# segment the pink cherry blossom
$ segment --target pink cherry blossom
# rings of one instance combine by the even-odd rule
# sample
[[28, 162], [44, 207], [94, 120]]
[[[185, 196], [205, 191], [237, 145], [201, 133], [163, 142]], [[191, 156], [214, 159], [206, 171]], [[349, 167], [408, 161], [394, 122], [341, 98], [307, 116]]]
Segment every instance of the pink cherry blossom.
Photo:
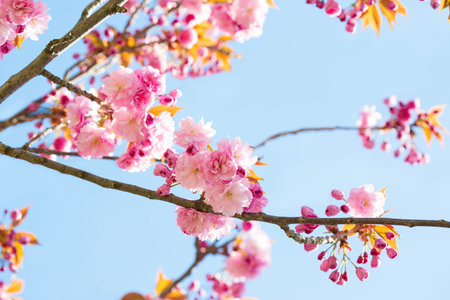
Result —
[[378, 120], [381, 119], [381, 114], [377, 112], [376, 111], [376, 107], [374, 106], [370, 106], [370, 107], [366, 105], [361, 108], [360, 117], [360, 118], [357, 123], [357, 125], [361, 128], [369, 128], [374, 127], [377, 123]]
[[202, 168], [202, 162], [204, 159], [205, 153], [200, 153], [191, 156], [186, 153], [182, 153], [177, 159], [176, 166], [174, 170], [177, 182], [179, 182], [183, 187], [188, 189], [192, 191], [202, 191], [205, 185], [205, 180]]
[[350, 194], [347, 201], [347, 204], [350, 210], [350, 215], [353, 217], [379, 217], [384, 211], [383, 207], [385, 202], [385, 197], [383, 193], [374, 191], [374, 186], [370, 184], [366, 185], [363, 185], [358, 188], [351, 189]]
[[97, 103], [87, 98], [82, 96], [74, 97], [74, 100], [67, 105], [67, 115], [69, 128], [75, 132], [72, 133], [76, 135], [85, 124], [91, 122], [96, 122], [99, 118], [98, 114], [98, 110], [100, 107]]
[[240, 166], [247, 170], [251, 169], [253, 165], [257, 162], [257, 157], [252, 155], [253, 151], [248, 144], [244, 142], [238, 137], [231, 141], [228, 139], [223, 139], [217, 143], [218, 150], [226, 152], [230, 154], [238, 166]]
[[129, 106], [133, 97], [136, 92], [136, 88], [138, 85], [138, 80], [132, 70], [121, 66], [120, 65], [119, 69], [110, 71], [110, 74], [103, 79], [103, 85], [101, 89], [101, 93], [107, 96], [107, 101], [111, 104], [118, 109], [124, 106]]
[[243, 207], [247, 207], [251, 203], [252, 195], [248, 188], [250, 184], [249, 183], [248, 179], [244, 178], [245, 179], [236, 179], [229, 183], [225, 185], [216, 184], [211, 188], [206, 188], [205, 193], [206, 197], [209, 199], [208, 204], [212, 207], [215, 212], [221, 213], [226, 216], [232, 216], [235, 214], [239, 214], [243, 212]]
[[333, 0], [328, 0], [325, 5], [325, 12], [331, 17], [336, 17], [340, 15], [342, 11], [342, 9], [339, 4], [339, 3]]
[[16, 25], [23, 25], [29, 21], [34, 11], [34, 0], [3, 0], [2, 9], [6, 9], [6, 15], [9, 21]]
[[184, 233], [187, 234], [197, 236], [201, 240], [207, 240], [205, 239], [213, 240], [218, 239], [224, 235], [228, 235], [231, 234], [231, 230], [235, 225], [233, 219], [222, 216], [210, 214], [199, 212], [193, 209], [189, 209], [178, 207], [176, 211], [177, 217], [177, 224]]
[[14, 25], [1, 18], [0, 19], [0, 46], [4, 44], [9, 40], [13, 40], [16, 34], [15, 32]]
[[39, 1], [34, 4], [34, 10], [29, 21], [28, 22], [25, 27], [23, 34], [25, 37], [29, 37], [31, 40], [38, 41], [38, 34], [43, 34], [48, 28], [48, 23], [51, 19], [50, 15], [46, 13], [48, 9], [46, 5], [41, 1]]
[[204, 149], [212, 140], [212, 138], [216, 132], [215, 130], [211, 128], [212, 122], [204, 123], [203, 117], [197, 125], [195, 122], [190, 116], [180, 121], [180, 129], [175, 132], [175, 137], [174, 142], [178, 145], [182, 147], [187, 148], [192, 144], [196, 144], [199, 149]]
[[217, 150], [212, 152], [209, 152], [205, 155], [203, 163], [203, 170], [206, 181], [212, 184], [217, 183], [221, 183], [230, 182], [235, 175], [237, 170], [237, 166], [229, 153]]
[[177, 38], [178, 42], [185, 48], [187, 49], [191, 49], [198, 41], [198, 34], [196, 30], [192, 28], [189, 28], [182, 30], [178, 33]]
[[200, 22], [204, 21], [208, 19], [211, 13], [211, 9], [209, 5], [208, 5], [202, 0], [181, 0], [181, 6], [185, 9], [187, 14], [191, 14], [193, 15], [195, 19], [195, 23], [194, 23], [190, 25], [194, 25]]
[[92, 123], [86, 125], [82, 127], [77, 137], [76, 142], [76, 146], [79, 154], [86, 158], [101, 158], [112, 154], [114, 149], [115, 143], [115, 136], [104, 128], [99, 127]]

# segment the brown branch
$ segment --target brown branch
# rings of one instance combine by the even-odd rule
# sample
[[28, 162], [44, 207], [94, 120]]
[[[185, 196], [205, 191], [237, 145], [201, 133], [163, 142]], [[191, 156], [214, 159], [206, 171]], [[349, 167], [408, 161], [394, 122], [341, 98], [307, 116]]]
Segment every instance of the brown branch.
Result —
[[83, 21], [91, 15], [95, 9], [97, 9], [102, 3], [106, 1], [107, 0], [94, 0], [86, 6], [82, 12], [79, 21], [76, 23], [79, 23]]
[[[27, 151], [30, 152], [38, 154], [55, 155], [60, 156], [64, 156], [81, 157], [81, 155], [79, 153], [75, 152], [67, 152], [50, 149], [38, 148], [28, 148]], [[100, 159], [111, 160], [116, 160], [119, 158], [116, 156], [105, 156]], [[15, 149], [20, 149], [18, 148], [17, 148]]]
[[31, 115], [23, 115], [23, 111], [27, 111], [26, 107], [24, 110], [16, 114], [8, 119], [5, 120], [0, 122], [0, 132], [8, 128], [9, 127], [17, 125], [22, 123], [31, 122], [37, 120], [42, 120], [51, 116], [47, 113], [38, 113]]
[[79, 95], [83, 96], [92, 100], [100, 104], [104, 101], [103, 100], [92, 94], [72, 84], [68, 81], [66, 81], [56, 76], [48, 71], [44, 69], [41, 73], [41, 75], [42, 75], [51, 81], [61, 86], [66, 88], [71, 91]]
[[195, 240], [196, 254], [195, 258], [193, 262], [182, 275], [181, 275], [169, 285], [158, 295], [159, 298], [163, 298], [167, 296], [175, 287], [192, 273], [197, 265], [204, 260], [204, 258], [210, 254], [219, 254], [236, 238], [233, 238], [223, 244], [219, 246], [216, 246], [216, 242], [203, 249], [197, 237]]
[[[294, 135], [299, 133], [308, 132], [334, 131], [340, 130], [345, 131], [357, 131], [361, 129], [359, 127], [351, 126], [335, 126], [333, 127], [323, 127], [301, 128], [296, 130], [288, 131], [281, 132], [270, 136], [258, 144], [259, 145], [254, 146], [255, 149], [263, 146], [270, 141], [282, 137], [289, 135]], [[383, 130], [387, 128], [383, 127], [372, 127], [374, 128], [369, 128], [367, 129], [376, 130]]]
[[126, 9], [120, 6], [127, 1], [125, 0], [110, 0], [103, 6], [90, 16], [81, 22], [76, 24], [66, 35], [59, 39], [52, 40], [39, 55], [33, 61], [20, 71], [8, 79], [0, 88], [0, 103], [30, 80], [40, 74], [44, 70], [45, 66], [94, 28], [107, 18], [112, 15], [126, 11]]
[[[34, 155], [24, 150], [12, 148], [0, 142], [0, 153], [11, 157], [21, 159], [29, 162], [33, 164], [38, 164], [57, 171], [61, 173], [71, 175], [98, 185], [103, 187], [117, 190], [141, 196], [149, 199], [167, 202], [187, 208], [191, 208], [201, 212], [216, 214], [210, 206], [201, 201], [190, 200], [170, 194], [166, 196], [160, 196], [154, 191], [137, 186], [105, 178], [93, 174], [82, 170], [78, 169], [50, 160], [44, 157]], [[450, 222], [443, 220], [429, 220], [407, 219], [384, 218], [315, 218], [274, 216], [263, 213], [243, 213], [232, 217], [245, 221], [259, 221], [274, 224], [280, 226], [292, 224], [315, 224], [324, 225], [357, 224], [392, 225], [412, 227], [433, 227], [450, 228]]]

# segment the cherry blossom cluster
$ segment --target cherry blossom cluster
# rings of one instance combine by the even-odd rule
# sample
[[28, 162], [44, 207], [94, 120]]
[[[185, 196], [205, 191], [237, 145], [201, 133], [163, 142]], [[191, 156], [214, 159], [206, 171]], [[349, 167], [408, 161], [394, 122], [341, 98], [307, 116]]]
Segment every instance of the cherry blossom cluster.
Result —
[[[32, 234], [27, 232], [17, 232], [16, 227], [26, 218], [28, 207], [17, 209], [10, 212], [5, 209], [0, 221], [0, 275], [5, 275], [8, 273], [16, 274], [18, 268], [22, 263], [24, 258], [23, 251], [23, 245], [38, 244], [36, 237]], [[0, 279], [0, 300], [9, 300], [13, 299], [12, 294], [21, 292], [23, 284], [22, 280], [16, 279], [14, 275], [12, 280], [8, 285], [4, 280]], [[9, 222], [9, 226], [5, 224]]]
[[[168, 72], [178, 78], [195, 77], [207, 75], [230, 69], [230, 58], [234, 55], [232, 50], [225, 43], [231, 40], [242, 42], [251, 38], [260, 36], [269, 6], [266, 0], [205, 1], [201, 0], [160, 0], [156, 6], [150, 7], [144, 6], [142, 10], [150, 22], [143, 27], [131, 32], [127, 29], [123, 32], [111, 26], [102, 31], [95, 30], [83, 39], [88, 49], [83, 60], [79, 60], [77, 65], [83, 73], [91, 66], [116, 55], [120, 56], [122, 65], [127, 66], [133, 58], [144, 66], [151, 66], [157, 69], [162, 73]], [[138, 1], [128, 1], [124, 6], [130, 11], [136, 10], [139, 6]], [[74, 58], [79, 59], [80, 54], [75, 54]]]
[[[53, 107], [46, 109], [51, 111], [50, 123], [66, 123], [59, 137], [55, 138], [50, 148], [41, 143], [40, 148], [48, 148], [66, 152], [73, 148], [84, 158], [100, 158], [111, 155], [122, 139], [129, 141], [126, 151], [115, 161], [119, 167], [130, 172], [142, 171], [148, 168], [154, 159], [160, 159], [166, 150], [172, 146], [174, 135], [174, 123], [172, 117], [180, 108], [176, 107], [177, 99], [182, 96], [180, 90], [173, 90], [165, 95], [165, 76], [152, 67], [147, 67], [134, 71], [123, 66], [103, 78], [103, 85], [99, 91], [98, 102], [94, 101], [83, 96], [74, 96], [64, 90], [55, 91], [44, 97], [44, 104], [50, 103]], [[39, 111], [44, 105], [38, 106], [34, 105], [28, 108], [29, 112]], [[42, 131], [42, 122], [37, 122], [36, 127]], [[29, 139], [34, 138], [35, 134], [30, 134]], [[159, 104], [155, 105], [157, 100]]]
[[[435, 106], [428, 112], [420, 111], [420, 100], [416, 98], [407, 102], [397, 101], [395, 95], [385, 99], [383, 103], [389, 107], [390, 118], [380, 127], [376, 127], [378, 122], [381, 118], [381, 114], [377, 112], [375, 106], [366, 106], [362, 107], [359, 119], [357, 123], [359, 127], [359, 135], [365, 148], [371, 149], [375, 146], [374, 135], [373, 131], [376, 130], [382, 133], [386, 133], [390, 131], [395, 132], [395, 136], [400, 145], [394, 152], [394, 157], [399, 157], [404, 151], [408, 151], [404, 161], [412, 165], [419, 164], [424, 164], [429, 162], [429, 155], [420, 152], [417, 147], [414, 140], [416, 135], [415, 128], [421, 128], [424, 132], [428, 144], [434, 135], [438, 140], [442, 141], [442, 135], [440, 131], [446, 131], [440, 124], [438, 118], [442, 113], [444, 106]], [[386, 152], [390, 151], [392, 145], [385, 139], [381, 144], [381, 149]]]
[[193, 192], [201, 194], [205, 203], [211, 206], [214, 212], [222, 214], [221, 216], [199, 212], [192, 209], [177, 208], [177, 224], [185, 233], [199, 237], [201, 240], [219, 238], [224, 234], [227, 234], [233, 225], [233, 221], [228, 217], [245, 212], [255, 213], [261, 212], [268, 202], [258, 181], [260, 179], [252, 169], [257, 162], [257, 157], [252, 155], [252, 150], [250, 146], [238, 138], [232, 139], [223, 139], [217, 143], [217, 150], [213, 150], [209, 145], [215, 132], [211, 127], [211, 122], [206, 123], [202, 120], [197, 124], [192, 118], [188, 117], [180, 121], [180, 129], [175, 132], [174, 142], [185, 150], [180, 154], [170, 149], [164, 153], [165, 164], [156, 164], [154, 171], [154, 175], [164, 177], [167, 182], [156, 190], [161, 195], [169, 194], [171, 187], [178, 183], [183, 187]]
[[[399, 235], [391, 225], [345, 225], [341, 229], [336, 225], [334, 226], [325, 226], [326, 230], [335, 238], [335, 242], [330, 245], [326, 250], [319, 253], [318, 258], [321, 262], [320, 269], [324, 272], [330, 272], [329, 279], [339, 285], [343, 285], [348, 281], [349, 277], [347, 270], [347, 266], [349, 262], [353, 265], [357, 277], [362, 281], [368, 278], [369, 274], [368, 270], [363, 266], [370, 261], [371, 268], [376, 268], [380, 265], [382, 252], [384, 249], [388, 257], [392, 259], [396, 257], [398, 253], [396, 243], [396, 239]], [[351, 189], [348, 199], [341, 190], [333, 190], [331, 196], [335, 199], [346, 203], [339, 206], [332, 204], [327, 206], [325, 213], [328, 217], [334, 216], [341, 212], [356, 218], [376, 218], [381, 217], [384, 213], [385, 196], [384, 189], [380, 191], [375, 191], [374, 186], [370, 184]], [[364, 244], [355, 264], [349, 255], [352, 249], [349, 243], [348, 238], [353, 235], [358, 235], [359, 240]], [[303, 233], [310, 234], [320, 225], [308, 224], [300, 224], [295, 227], [297, 233]], [[301, 213], [303, 217], [314, 218], [318, 217], [310, 207], [302, 206]], [[319, 246], [315, 244], [305, 244], [303, 248], [307, 251], [312, 251], [317, 250]], [[341, 258], [337, 259], [340, 254]]]
[[16, 47], [20, 47], [23, 40], [28, 37], [33, 40], [38, 40], [38, 34], [42, 34], [47, 28], [47, 24], [51, 18], [47, 13], [47, 6], [41, 1], [35, 2], [32, 0], [0, 0], [0, 60], [6, 54]]
[[[239, 229], [236, 225], [233, 229], [239, 230], [233, 239], [218, 246], [216, 241], [210, 244], [204, 240], [195, 245], [200, 253], [214, 254], [218, 254], [226, 257], [225, 266], [222, 271], [206, 274], [206, 281], [203, 285], [199, 279], [192, 280], [188, 285], [188, 289], [183, 289], [180, 284], [175, 287], [163, 298], [156, 299], [193, 299], [197, 300], [204, 299], [217, 299], [221, 300], [232, 299], [238, 300], [242, 298], [245, 290], [247, 280], [256, 278], [261, 273], [262, 269], [270, 264], [271, 260], [271, 248], [272, 242], [264, 231], [261, 230], [258, 223], [252, 222], [243, 222]], [[157, 293], [161, 293], [163, 289], [157, 289], [161, 282], [161, 276], [159, 275], [156, 289]], [[146, 295], [147, 299], [154, 299], [150, 295]], [[164, 279], [166, 283], [172, 281], [168, 279]], [[123, 300], [129, 299], [123, 296]]]

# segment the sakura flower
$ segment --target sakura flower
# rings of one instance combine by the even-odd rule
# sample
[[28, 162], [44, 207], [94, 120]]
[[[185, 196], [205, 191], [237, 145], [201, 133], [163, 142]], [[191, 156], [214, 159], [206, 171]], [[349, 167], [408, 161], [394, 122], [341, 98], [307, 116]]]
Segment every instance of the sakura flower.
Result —
[[98, 127], [94, 124], [90, 123], [82, 127], [77, 137], [76, 142], [76, 146], [79, 154], [86, 158], [101, 158], [104, 156], [111, 155], [113, 152], [115, 144], [115, 136], [104, 128]]
[[370, 128], [376, 125], [377, 121], [381, 118], [381, 114], [377, 112], [376, 111], [376, 107], [374, 106], [370, 106], [370, 107], [366, 105], [366, 106], [361, 107], [360, 118], [357, 123], [357, 125], [361, 128]]
[[12, 24], [1, 18], [0, 19], [0, 45], [6, 44], [5, 43], [9, 40], [15, 39], [14, 38], [16, 34], [14, 28], [14, 27]]
[[23, 25], [28, 22], [32, 15], [34, 11], [34, 0], [4, 0], [1, 8], [6, 10], [6, 13], [8, 20], [16, 25]]
[[336, 17], [340, 15], [342, 11], [342, 9], [339, 4], [339, 3], [333, 0], [328, 0], [325, 5], [325, 12], [331, 17]]
[[229, 183], [225, 185], [216, 184], [212, 187], [205, 190], [205, 196], [209, 199], [208, 204], [212, 207], [215, 212], [221, 213], [226, 216], [232, 216], [235, 214], [239, 214], [243, 212], [243, 207], [247, 207], [251, 203], [252, 195], [248, 188], [249, 188], [249, 183], [248, 179], [244, 178], [245, 179], [236, 179]]
[[131, 142], [137, 142], [143, 138], [143, 134], [141, 133], [141, 129], [143, 126], [143, 121], [144, 116], [142, 113], [123, 107], [113, 113], [113, 121], [111, 127], [115, 132], [117, 134]]
[[30, 19], [26, 25], [24, 29], [23, 35], [30, 38], [31, 40], [38, 41], [38, 34], [43, 34], [48, 27], [48, 23], [51, 19], [50, 15], [46, 13], [48, 9], [46, 5], [41, 1], [39, 1], [34, 4], [34, 10], [32, 14]]
[[253, 150], [249, 147], [248, 143], [242, 142], [238, 136], [231, 141], [228, 139], [223, 139], [217, 143], [218, 150], [224, 151], [230, 154], [233, 158], [236, 163], [237, 164], [247, 170], [251, 169], [253, 165], [257, 162], [257, 157], [251, 155]]
[[180, 129], [175, 132], [175, 137], [174, 142], [178, 145], [182, 147], [187, 148], [192, 144], [196, 144], [199, 149], [203, 149], [211, 142], [212, 138], [216, 132], [215, 130], [211, 128], [212, 122], [204, 123], [203, 117], [197, 125], [191, 117], [188, 117], [180, 121]]
[[216, 150], [205, 155], [203, 165], [203, 170], [206, 181], [212, 183], [230, 182], [235, 175], [237, 170], [237, 166], [231, 156], [226, 152]]
[[82, 96], [78, 96], [71, 102], [67, 106], [67, 115], [69, 123], [69, 128], [74, 131], [76, 135], [84, 125], [89, 122], [93, 122], [97, 121], [98, 117], [98, 109], [101, 107], [96, 103], [87, 98]]
[[229, 235], [234, 225], [234, 221], [232, 219], [221, 216], [199, 212], [193, 209], [189, 209], [178, 207], [176, 211], [177, 217], [177, 224], [184, 233], [187, 234], [197, 236], [201, 240], [205, 240], [207, 239], [212, 240], [217, 239], [224, 235]]
[[384, 211], [383, 207], [385, 203], [385, 197], [383, 193], [374, 191], [374, 186], [370, 184], [366, 185], [363, 185], [358, 188], [351, 189], [350, 194], [348, 198], [347, 204], [350, 210], [350, 215], [353, 217], [379, 217]]
[[177, 38], [178, 42], [185, 48], [187, 49], [191, 49], [198, 41], [198, 34], [196, 30], [192, 28], [189, 28], [182, 30], [178, 33]]
[[182, 153], [178, 158], [175, 169], [174, 170], [177, 182], [178, 182], [184, 187], [192, 191], [202, 191], [205, 185], [205, 181], [202, 169], [202, 162], [204, 158], [205, 154], [201, 153], [196, 154], [191, 156], [186, 153]]
[[210, 6], [206, 4], [203, 0], [181, 0], [181, 6], [185, 9], [187, 14], [192, 14], [195, 18], [195, 22], [193, 25], [208, 19], [211, 13], [211, 9]]
[[108, 76], [103, 79], [103, 85], [100, 92], [107, 96], [107, 101], [115, 107], [119, 109], [123, 106], [129, 106], [132, 98], [136, 91], [136, 87], [138, 84], [138, 80], [131, 69], [125, 68], [120, 66], [118, 70], [112, 70]]

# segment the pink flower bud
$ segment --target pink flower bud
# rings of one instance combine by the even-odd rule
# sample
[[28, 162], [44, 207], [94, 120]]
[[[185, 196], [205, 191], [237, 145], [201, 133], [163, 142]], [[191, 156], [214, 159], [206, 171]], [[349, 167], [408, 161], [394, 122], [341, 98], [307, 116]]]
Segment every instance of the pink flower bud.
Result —
[[376, 248], [375, 247], [371, 249], [370, 254], [373, 256], [378, 256], [380, 255], [380, 251]]
[[334, 282], [336, 282], [339, 278], [340, 275], [338, 270], [336, 270], [332, 272], [331, 273], [329, 277], [330, 280]]
[[165, 165], [160, 163], [156, 165], [154, 170], [153, 173], [156, 176], [160, 176], [164, 178], [168, 178], [172, 176], [172, 171]]
[[395, 234], [391, 232], [387, 232], [385, 235], [387, 239], [392, 240], [395, 236]]
[[162, 105], [170, 106], [174, 106], [176, 104], [176, 100], [172, 96], [168, 95], [164, 95], [160, 97], [159, 100]]
[[14, 221], [18, 221], [22, 218], [22, 214], [20, 210], [15, 210], [11, 212], [11, 219]]
[[171, 189], [170, 185], [166, 184], [164, 184], [158, 188], [156, 192], [157, 192], [157, 194], [161, 196], [165, 196], [169, 194], [170, 192], [170, 187]]
[[359, 267], [361, 268], [356, 268], [356, 274], [358, 278], [362, 281], [366, 280], [369, 276], [369, 272], [364, 268], [363, 268]]
[[346, 205], [342, 205], [340, 208], [340, 210], [344, 213], [348, 213], [350, 210], [348, 206]]
[[436, 9], [440, 7], [441, 3], [441, 1], [439, 0], [431, 0], [430, 4], [433, 9]]
[[200, 282], [199, 280], [195, 280], [191, 282], [188, 289], [190, 290], [188, 291], [192, 291], [195, 292], [199, 290], [200, 286]]
[[320, 252], [317, 258], [318, 258], [318, 260], [322, 261], [324, 258], [326, 254], [326, 253], [327, 252], [324, 251]]
[[316, 2], [316, 7], [320, 9], [322, 9], [324, 6], [325, 5], [323, 1], [321, 0], [320, 0]]
[[301, 213], [303, 217], [309, 217], [313, 216], [318, 217], [315, 214], [313, 209], [307, 206], [302, 206], [301, 209]]
[[337, 258], [335, 256], [331, 256], [328, 260], [329, 260], [329, 265], [328, 265], [330, 269], [335, 269], [337, 266]]
[[304, 244], [304, 250], [308, 252], [310, 252], [314, 251], [318, 249], [318, 245], [316, 244]]
[[329, 265], [329, 259], [325, 260], [321, 263], [320, 268], [320, 270], [324, 272], [328, 272], [330, 270]]
[[398, 253], [395, 249], [391, 248], [388, 248], [386, 251], [387, 254], [389, 258], [394, 259], [398, 254]]
[[242, 225], [242, 229], [245, 231], [249, 231], [252, 227], [252, 223], [250, 222], [243, 222]]
[[317, 0], [306, 0], [306, 3], [309, 4], [316, 4]]
[[328, 206], [327, 207], [325, 213], [328, 217], [334, 216], [338, 214], [340, 210], [338, 206], [334, 205], [330, 205]]
[[391, 11], [397, 11], [398, 9], [398, 4], [394, 1], [389, 1], [387, 4], [387, 8]]
[[333, 0], [328, 0], [326, 4], [325, 5], [325, 12], [331, 17], [336, 17], [340, 15], [342, 11], [342, 9], [339, 4], [339, 3]]
[[380, 263], [381, 263], [381, 259], [379, 255], [375, 256], [373, 256], [371, 262], [371, 266], [372, 268], [376, 268], [379, 267]]
[[387, 142], [383, 142], [381, 145], [381, 150], [385, 152], [389, 152], [391, 148], [391, 145]]
[[198, 34], [196, 30], [191, 28], [181, 30], [178, 34], [177, 38], [179, 42], [183, 47], [187, 49], [191, 49], [198, 41]]
[[333, 189], [331, 193], [331, 195], [334, 199], [339, 200], [343, 200], [344, 198], [344, 194], [341, 190], [335, 189]]
[[382, 239], [377, 239], [375, 242], [375, 247], [381, 250], [383, 250], [385, 247], [386, 249], [387, 243]]

